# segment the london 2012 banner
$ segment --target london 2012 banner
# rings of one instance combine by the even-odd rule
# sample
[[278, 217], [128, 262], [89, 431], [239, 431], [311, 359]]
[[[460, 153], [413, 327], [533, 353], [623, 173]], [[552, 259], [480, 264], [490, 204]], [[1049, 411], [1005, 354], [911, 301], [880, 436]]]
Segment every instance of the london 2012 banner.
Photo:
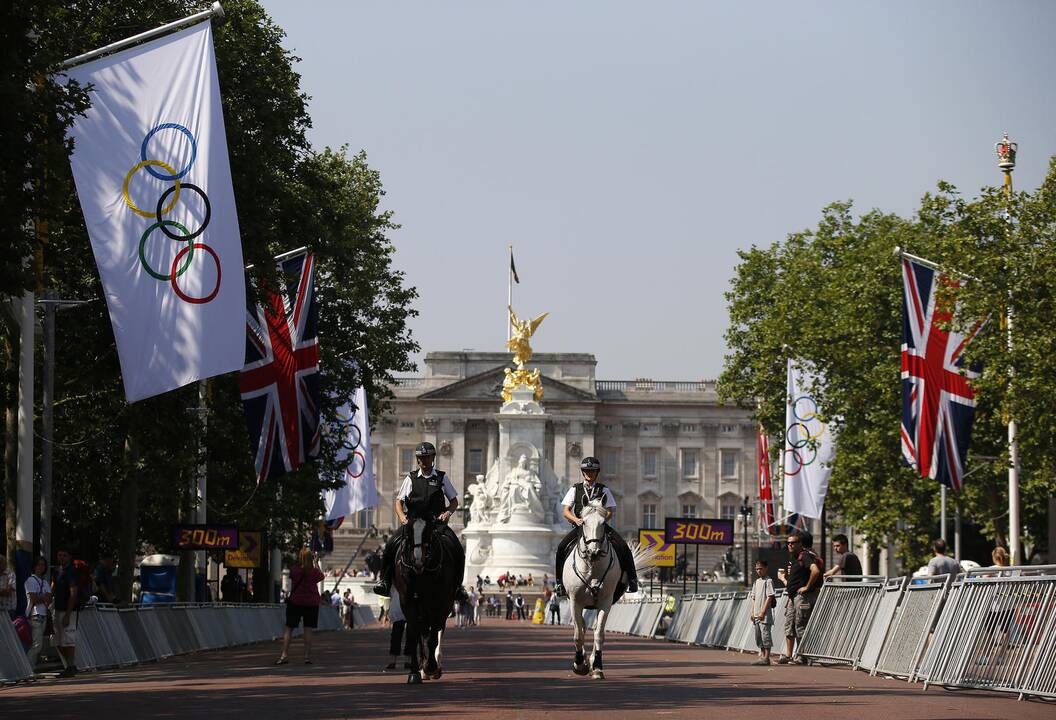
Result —
[[820, 381], [810, 370], [796, 366], [790, 358], [788, 362], [785, 440], [782, 461], [784, 491], [783, 504], [786, 515], [794, 513], [816, 519], [821, 517], [836, 449], [835, 439], [829, 423], [823, 421], [811, 388]]
[[69, 130], [75, 145], [70, 164], [112, 322], [127, 402], [144, 399], [199, 380], [242, 368], [245, 349], [245, 286], [241, 244], [230, 171], [211, 28], [208, 21], [163, 38], [65, 71], [73, 79], [93, 86], [90, 109]]
[[336, 458], [339, 463], [348, 463], [341, 479], [346, 484], [336, 489], [323, 491], [323, 496], [327, 522], [335, 521], [365, 509], [377, 506], [379, 501], [373, 471], [366, 391], [360, 386], [351, 399], [338, 410], [338, 421], [332, 431], [340, 434], [342, 441]]

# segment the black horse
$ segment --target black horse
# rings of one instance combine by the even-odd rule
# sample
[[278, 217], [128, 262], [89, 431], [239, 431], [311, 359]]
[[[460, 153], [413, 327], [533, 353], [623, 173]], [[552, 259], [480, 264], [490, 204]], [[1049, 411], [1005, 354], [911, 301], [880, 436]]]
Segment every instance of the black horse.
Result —
[[439, 679], [442, 675], [440, 644], [447, 619], [452, 611], [455, 593], [455, 549], [447, 547], [450, 540], [444, 533], [434, 531], [438, 522], [433, 520], [415, 519], [405, 529], [404, 538], [398, 551], [394, 579], [407, 624], [408, 646], [418, 649], [410, 657], [411, 667], [407, 683], [422, 683], [424, 666], [424, 679]]

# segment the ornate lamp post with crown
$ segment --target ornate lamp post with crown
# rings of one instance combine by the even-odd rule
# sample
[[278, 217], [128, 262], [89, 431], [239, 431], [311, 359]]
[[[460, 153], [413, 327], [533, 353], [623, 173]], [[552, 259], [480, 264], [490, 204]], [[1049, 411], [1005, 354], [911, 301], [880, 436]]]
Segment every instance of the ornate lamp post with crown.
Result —
[[[1009, 495], [1009, 548], [1011, 565], [1016, 565], [1023, 561], [1020, 548], [1020, 510], [1018, 477], [1020, 466], [1018, 449], [1017, 426], [1015, 418], [1010, 416], [1008, 421], [1009, 465], [1008, 487]], [[998, 166], [1004, 174], [1004, 185], [1009, 216], [1009, 233], [1011, 228], [1012, 173], [1015, 167], [1018, 143], [1010, 140], [1007, 133], [994, 146], [998, 161]], [[1006, 318], [1007, 344], [1010, 353], [1012, 349], [1013, 313], [1010, 292]]]

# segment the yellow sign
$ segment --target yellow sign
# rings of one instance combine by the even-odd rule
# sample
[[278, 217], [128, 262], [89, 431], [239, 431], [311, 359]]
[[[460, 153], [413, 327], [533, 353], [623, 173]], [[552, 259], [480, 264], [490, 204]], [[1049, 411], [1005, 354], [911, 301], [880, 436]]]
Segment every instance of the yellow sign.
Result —
[[665, 535], [665, 531], [661, 529], [639, 529], [639, 544], [642, 549], [652, 549], [656, 551], [657, 555], [656, 567], [675, 567], [676, 559], [676, 552], [675, 545], [666, 542]]
[[241, 568], [257, 568], [262, 566], [262, 532], [239, 532], [239, 549], [235, 551], [226, 551], [224, 565], [228, 567]]

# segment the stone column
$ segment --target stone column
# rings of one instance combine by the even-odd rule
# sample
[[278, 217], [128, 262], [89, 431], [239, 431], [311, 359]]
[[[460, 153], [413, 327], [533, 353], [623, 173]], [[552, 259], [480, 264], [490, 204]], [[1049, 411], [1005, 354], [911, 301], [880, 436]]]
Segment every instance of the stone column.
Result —
[[499, 448], [499, 427], [496, 421], [492, 420], [487, 422], [488, 440], [487, 451], [487, 455], [485, 463], [485, 472], [490, 468], [492, 464], [498, 456]]
[[[464, 505], [464, 497], [468, 479], [465, 472], [466, 463], [465, 450], [465, 436], [466, 420], [462, 418], [456, 418], [451, 420], [452, 433], [451, 440], [450, 472], [453, 485], [458, 493], [460, 506]], [[453, 527], [462, 528], [463, 508], [460, 507], [451, 523]]]
[[434, 447], [438, 447], [438, 440], [437, 435], [439, 427], [439, 421], [434, 417], [423, 417], [420, 421], [420, 426], [423, 434], [422, 441], [433, 443]]
[[554, 436], [554, 449], [553, 468], [557, 477], [561, 480], [563, 485], [567, 483], [569, 477], [568, 464], [567, 437], [570, 423], [566, 420], [554, 420], [552, 424]]
[[592, 419], [590, 420], [581, 420], [580, 424], [582, 432], [582, 451], [584, 456], [595, 456], [595, 433], [597, 422]]

